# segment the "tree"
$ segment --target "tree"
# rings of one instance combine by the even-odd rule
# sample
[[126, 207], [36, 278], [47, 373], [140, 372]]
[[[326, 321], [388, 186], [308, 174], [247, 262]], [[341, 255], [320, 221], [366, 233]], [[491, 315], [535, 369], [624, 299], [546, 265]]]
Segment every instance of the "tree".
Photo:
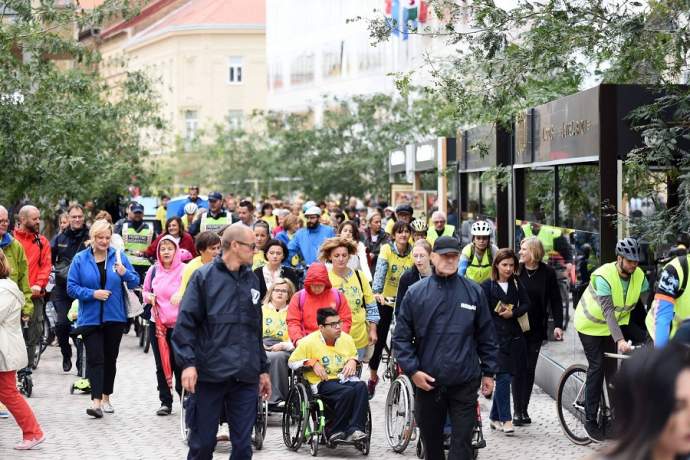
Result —
[[98, 53], [73, 39], [72, 29], [95, 25], [116, 15], [130, 14], [129, 2], [110, 0], [92, 11], [83, 11], [74, 6], [63, 7], [54, 1], [31, 2], [17, 0], [4, 2], [3, 18], [5, 22], [0, 30], [0, 161], [2, 165], [3, 185], [0, 189], [0, 202], [13, 207], [25, 199], [35, 203], [51, 215], [61, 200], [108, 199], [126, 192], [129, 185], [144, 185], [150, 179], [141, 161], [147, 154], [142, 137], [146, 133], [155, 137], [162, 124], [151, 83], [142, 73], [131, 72], [117, 85], [108, 85], [97, 73]]

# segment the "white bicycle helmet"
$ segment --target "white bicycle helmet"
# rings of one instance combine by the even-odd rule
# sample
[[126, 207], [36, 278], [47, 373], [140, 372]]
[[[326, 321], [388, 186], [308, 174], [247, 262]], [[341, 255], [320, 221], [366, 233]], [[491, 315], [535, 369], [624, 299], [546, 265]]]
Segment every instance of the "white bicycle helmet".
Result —
[[184, 212], [189, 215], [194, 214], [197, 212], [198, 208], [197, 204], [196, 204], [192, 202], [188, 202], [184, 207]]
[[477, 221], [471, 225], [471, 236], [490, 236], [492, 232], [491, 225], [486, 221]]
[[417, 219], [413, 221], [412, 221], [411, 225], [413, 233], [426, 233], [428, 229], [428, 225], [424, 219]]
[[617, 256], [621, 256], [630, 261], [640, 262], [640, 250], [639, 245], [636, 239], [628, 237], [621, 240], [617, 243], [615, 250]]

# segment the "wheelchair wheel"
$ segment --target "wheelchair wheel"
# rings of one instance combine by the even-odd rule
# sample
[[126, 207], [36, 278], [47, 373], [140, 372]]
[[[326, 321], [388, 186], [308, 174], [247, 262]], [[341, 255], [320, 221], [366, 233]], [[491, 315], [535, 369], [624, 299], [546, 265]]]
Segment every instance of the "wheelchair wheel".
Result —
[[307, 392], [303, 383], [296, 383], [290, 390], [286, 401], [282, 419], [282, 427], [283, 439], [286, 446], [293, 451], [297, 451], [305, 440], [305, 427], [309, 414], [309, 402]]
[[385, 427], [387, 440], [394, 452], [399, 453], [404, 452], [408, 445], [414, 431], [413, 390], [409, 379], [406, 375], [402, 375], [393, 381], [389, 389], [386, 401], [385, 412]]
[[258, 404], [256, 421], [254, 426], [253, 435], [253, 443], [256, 450], [261, 450], [264, 442], [267, 430], [268, 416], [268, 403], [260, 399]]
[[318, 456], [319, 441], [319, 437], [316, 433], [312, 433], [309, 444], [310, 448], [310, 454], [314, 457]]
[[181, 403], [180, 416], [180, 434], [183, 442], [187, 445], [189, 433], [189, 429], [186, 418], [188, 406], [191, 402], [190, 399], [190, 395], [185, 392], [183, 387], [180, 399]]
[[370, 409], [368, 407], [367, 412], [367, 418], [365, 428], [365, 432], [367, 436], [361, 443], [358, 447], [360, 451], [361, 451], [363, 455], [368, 456], [370, 449], [372, 428], [371, 415]]
[[417, 458], [422, 459], [424, 459], [425, 455], [425, 449], [424, 444], [420, 435], [420, 437], [417, 442], [416, 449], [416, 454]]

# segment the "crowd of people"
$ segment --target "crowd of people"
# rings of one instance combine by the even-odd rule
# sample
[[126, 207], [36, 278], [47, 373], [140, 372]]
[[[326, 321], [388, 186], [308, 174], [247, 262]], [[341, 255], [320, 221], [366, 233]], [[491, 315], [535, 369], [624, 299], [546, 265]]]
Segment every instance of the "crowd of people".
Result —
[[[251, 458], [251, 434], [259, 398], [267, 400], [275, 411], [285, 407], [291, 372], [303, 370], [307, 382], [337, 414], [325, 433], [331, 443], [364, 439], [366, 410], [381, 379], [379, 368], [390, 336], [388, 354], [415, 383], [415, 415], [429, 460], [445, 458], [443, 436], [450, 427], [449, 458], [471, 458], [471, 438], [478, 392], [492, 398], [489, 427], [508, 436], [532, 421], [528, 411], [540, 349], [549, 336], [562, 341], [567, 325], [559, 269], [548, 261], [562, 237], [533, 226], [523, 226], [518, 252], [495, 245], [493, 223], [476, 219], [469, 228], [469, 241], [463, 245], [457, 218], [435, 210], [430, 217], [416, 217], [409, 203], [393, 207], [352, 199], [341, 209], [332, 201], [287, 203], [269, 199], [256, 208], [253, 202], [212, 191], [204, 201], [193, 186], [185, 203], [173, 212], [165, 196], [153, 222], [146, 221], [141, 203], [128, 203], [125, 217], [115, 222], [107, 211], [86, 215], [84, 208], [75, 202], [59, 218], [59, 233], [49, 242], [40, 232], [41, 212], [31, 204], [19, 208], [16, 218], [0, 205], [0, 398], [22, 429], [23, 439], [16, 449], [31, 449], [46, 438], [31, 410], [17, 390], [16, 372], [33, 364], [48, 295], [58, 315], [54, 327], [65, 373], [72, 369], [74, 344], [78, 372], [88, 377], [92, 399], [85, 413], [96, 420], [117, 411], [112, 402], [121, 339], [137, 316], [147, 318], [160, 406], [152, 414], [170, 416], [176, 399], [187, 406], [189, 433], [189, 458], [211, 458], [218, 438], [230, 437], [233, 458]], [[690, 301], [687, 293], [688, 265], [684, 255], [674, 258], [663, 270], [657, 287], [651, 286], [639, 267], [640, 247], [633, 238], [625, 238], [616, 247], [617, 260], [597, 267], [575, 310], [574, 325], [588, 361], [585, 428], [593, 441], [603, 440], [597, 417], [602, 378], [612, 372], [602, 358], [607, 351], [627, 353], [630, 341], [650, 340], [659, 347], [688, 340]], [[672, 411], [688, 418], [687, 361], [681, 360], [674, 372], [678, 397], [686, 405]], [[647, 293], [656, 297], [643, 329], [630, 320], [633, 309]], [[610, 458], [626, 458], [625, 448], [617, 448]], [[677, 440], [677, 454], [689, 447]], [[76, 320], [68, 313], [76, 305]]]

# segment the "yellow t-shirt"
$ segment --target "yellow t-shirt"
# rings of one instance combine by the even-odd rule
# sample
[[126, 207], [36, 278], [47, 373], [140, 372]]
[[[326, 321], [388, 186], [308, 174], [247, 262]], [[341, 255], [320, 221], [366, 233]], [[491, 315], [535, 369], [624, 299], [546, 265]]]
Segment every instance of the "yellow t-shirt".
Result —
[[263, 267], [266, 263], [267, 262], [264, 255], [263, 251], [262, 251], [255, 253], [253, 256], [253, 261], [252, 270], [256, 270], [258, 268]]
[[277, 220], [276, 216], [272, 215], [270, 216], [262, 216], [261, 219], [262, 220], [269, 224], [270, 230], [274, 229], [277, 225]]
[[263, 320], [263, 338], [273, 339], [282, 342], [289, 341], [286, 319], [287, 315], [287, 307], [279, 311], [278, 311], [269, 303], [262, 306]]
[[192, 275], [196, 270], [204, 265], [200, 255], [187, 263], [183, 271], [181, 282], [180, 286], [178, 290], [178, 294], [181, 298], [184, 294], [189, 281]]
[[[297, 362], [314, 359], [318, 359], [325, 369], [328, 376], [328, 380], [339, 380], [338, 374], [341, 373], [344, 366], [351, 359], [357, 359], [357, 350], [354, 341], [351, 336], [343, 331], [333, 346], [327, 346], [320, 330], [316, 330], [301, 340], [289, 359], [289, 362]], [[310, 384], [318, 384], [322, 380], [311, 370], [307, 370], [304, 374]]]
[[354, 270], [350, 270], [346, 278], [339, 277], [331, 268], [329, 271], [329, 277], [332, 287], [341, 291], [345, 296], [351, 309], [352, 317], [352, 324], [350, 332], [357, 348], [362, 348], [368, 345], [368, 326], [366, 320], [366, 305], [375, 303], [372, 290], [370, 284], [362, 271], [359, 271], [359, 276], [361, 281], [361, 285]]
[[386, 260], [388, 265], [382, 294], [386, 297], [396, 297], [398, 288], [399, 280], [403, 273], [414, 265], [414, 262], [411, 255], [410, 247], [408, 247], [408, 251], [405, 256], [401, 256], [391, 249], [391, 244], [386, 244], [381, 247], [379, 258]]

